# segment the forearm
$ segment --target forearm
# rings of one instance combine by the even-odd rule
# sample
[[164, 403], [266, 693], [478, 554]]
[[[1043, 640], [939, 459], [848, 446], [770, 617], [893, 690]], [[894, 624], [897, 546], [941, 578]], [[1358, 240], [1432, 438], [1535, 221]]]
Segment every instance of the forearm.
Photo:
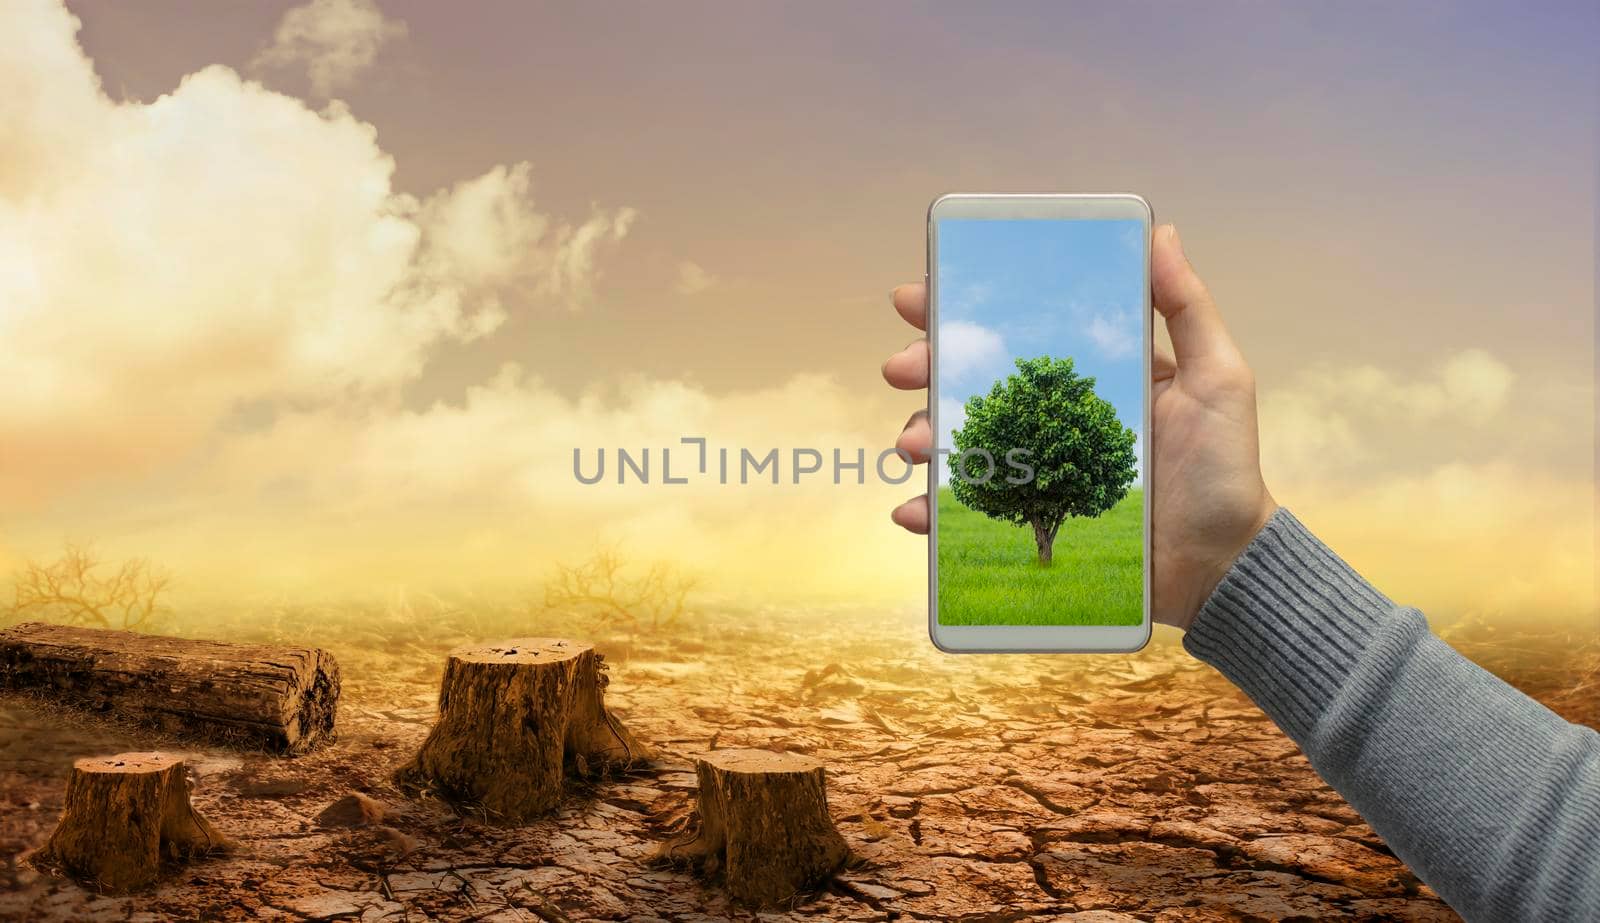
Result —
[[1361, 813], [1401, 859], [1467, 919], [1600, 919], [1600, 733], [1573, 725], [1462, 657], [1430, 633], [1421, 614], [1387, 600], [1282, 509], [1242, 554], [1196, 618], [1183, 642], [1191, 653], [1216, 667], [1254, 699], [1305, 752], [1314, 768]]

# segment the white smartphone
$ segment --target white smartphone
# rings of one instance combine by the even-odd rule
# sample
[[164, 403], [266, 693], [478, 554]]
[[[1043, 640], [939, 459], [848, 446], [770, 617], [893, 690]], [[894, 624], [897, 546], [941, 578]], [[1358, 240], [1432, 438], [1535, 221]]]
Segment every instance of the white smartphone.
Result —
[[1151, 319], [1149, 252], [1152, 211], [1137, 195], [962, 195], [938, 197], [928, 213], [928, 331], [932, 357], [928, 411], [934, 436], [929, 469], [929, 614], [932, 643], [946, 652], [1130, 652], [1150, 640], [1150, 481], [1145, 446], [1150, 431]]

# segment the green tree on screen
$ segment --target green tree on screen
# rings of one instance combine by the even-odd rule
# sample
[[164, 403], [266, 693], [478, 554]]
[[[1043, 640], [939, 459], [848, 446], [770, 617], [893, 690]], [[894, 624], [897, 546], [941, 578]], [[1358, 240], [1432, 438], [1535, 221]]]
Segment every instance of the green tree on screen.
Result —
[[[1071, 358], [1016, 359], [1017, 372], [996, 383], [987, 395], [975, 395], [965, 403], [966, 423], [953, 433], [955, 451], [948, 457], [954, 498], [967, 507], [1001, 521], [1032, 527], [1040, 564], [1049, 564], [1057, 532], [1068, 516], [1097, 517], [1125, 497], [1135, 476], [1134, 432], [1119, 421], [1112, 405], [1094, 392], [1095, 378], [1076, 374]], [[1032, 467], [1031, 479], [1023, 466]]]

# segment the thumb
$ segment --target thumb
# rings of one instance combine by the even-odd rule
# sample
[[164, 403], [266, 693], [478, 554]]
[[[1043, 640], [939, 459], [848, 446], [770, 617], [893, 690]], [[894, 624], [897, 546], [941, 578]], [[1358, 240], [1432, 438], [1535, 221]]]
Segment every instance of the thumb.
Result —
[[1169, 224], [1158, 227], [1152, 235], [1151, 267], [1153, 306], [1164, 318], [1179, 366], [1187, 358], [1237, 356], [1237, 350], [1208, 291], [1188, 260], [1174, 226]]

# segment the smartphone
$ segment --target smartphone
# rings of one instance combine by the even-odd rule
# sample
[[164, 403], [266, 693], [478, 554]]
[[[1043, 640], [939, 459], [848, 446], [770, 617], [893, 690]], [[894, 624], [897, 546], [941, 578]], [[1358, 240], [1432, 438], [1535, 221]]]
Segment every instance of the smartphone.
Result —
[[928, 330], [931, 352], [929, 415], [934, 436], [929, 468], [929, 617], [932, 642], [946, 652], [1132, 652], [1150, 640], [1150, 500], [1146, 442], [1150, 431], [1151, 319], [1149, 253], [1152, 210], [1139, 195], [960, 195], [935, 199], [928, 212]]

